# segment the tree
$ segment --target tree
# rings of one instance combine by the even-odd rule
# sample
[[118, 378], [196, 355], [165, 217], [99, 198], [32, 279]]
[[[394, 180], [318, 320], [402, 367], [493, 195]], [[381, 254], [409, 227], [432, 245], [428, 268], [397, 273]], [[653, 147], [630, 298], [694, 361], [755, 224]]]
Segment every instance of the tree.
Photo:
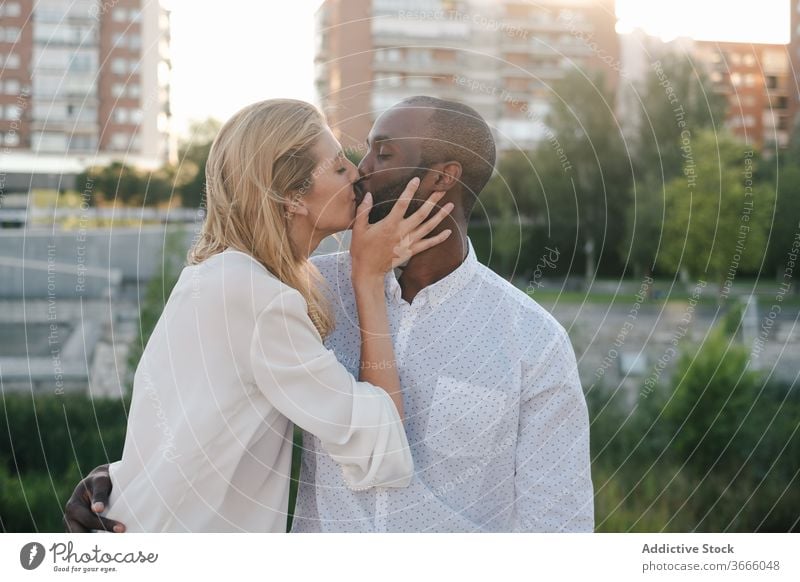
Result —
[[99, 199], [128, 206], [155, 206], [164, 202], [168, 202], [186, 180], [186, 175], [178, 168], [168, 165], [151, 171], [140, 170], [119, 162], [113, 162], [106, 167], [91, 167], [76, 177], [76, 187], [87, 194], [87, 202], [93, 206]]
[[96, 203], [98, 197], [108, 202], [117, 202], [127, 205], [138, 201], [144, 192], [144, 183], [141, 175], [136, 169], [116, 161], [107, 166], [90, 168], [78, 175], [76, 179], [76, 187], [87, 193], [91, 192], [92, 202]]
[[525, 219], [532, 219], [543, 214], [541, 190], [537, 177], [537, 168], [534, 162], [535, 156], [528, 152], [518, 151], [509, 151], [501, 153], [497, 162], [495, 172], [481, 194], [476, 204], [473, 218], [504, 221], [514, 221], [521, 217]]
[[758, 163], [758, 156], [748, 146], [737, 142], [727, 135], [706, 131], [693, 136], [686, 146], [691, 158], [685, 166], [685, 176], [673, 179], [665, 188], [665, 213], [662, 242], [657, 264], [676, 271], [684, 267], [693, 277], [713, 279], [719, 283], [721, 295], [729, 287], [737, 271], [758, 269], [763, 259], [774, 203], [773, 191], [767, 183], [756, 183], [751, 177]]
[[637, 113], [639, 117], [638, 130], [634, 142], [633, 158], [637, 178], [653, 174], [661, 178], [664, 184], [683, 173], [681, 142], [684, 129], [696, 134], [705, 129], [721, 128], [724, 123], [727, 107], [726, 96], [715, 91], [709, 77], [700, 66], [684, 56], [673, 54], [666, 54], [653, 65], [640, 89], [641, 108]]
[[688, 131], [689, 135], [721, 125], [725, 117], [726, 103], [724, 96], [715, 92], [707, 75], [687, 58], [673, 54], [666, 54], [652, 67], [644, 82], [638, 89], [642, 107], [637, 111], [638, 123], [631, 153], [635, 174], [635, 182], [626, 214], [626, 235], [622, 251], [633, 265], [635, 271], [652, 271], [663, 235], [664, 193], [665, 185], [683, 173], [682, 132]]
[[622, 134], [613, 109], [615, 95], [602, 72], [579, 73], [575, 72], [554, 84], [552, 104], [546, 123], [552, 132], [537, 149], [533, 159], [543, 170], [539, 182], [549, 212], [550, 230], [560, 239], [563, 246], [586, 254], [586, 277], [591, 280], [596, 270], [596, 262], [606, 260], [616, 264], [624, 230], [625, 210], [628, 204], [632, 174]]
[[183, 207], [200, 207], [205, 191], [205, 167], [211, 147], [213, 141], [221, 127], [221, 123], [216, 119], [210, 118], [200, 122], [196, 122], [191, 125], [188, 137], [179, 145], [179, 159], [177, 172], [186, 177], [179, 186]]
[[[700, 346], [687, 351], [679, 360], [674, 378], [676, 385], [674, 392], [664, 408], [664, 419], [674, 432], [671, 446], [675, 457], [681, 461], [691, 458], [703, 472], [711, 468], [725, 449], [729, 448], [745, 413], [749, 410], [757, 396], [762, 382], [757, 374], [748, 370], [748, 351], [728, 337], [722, 326], [717, 326]], [[760, 432], [761, 427], [752, 427]]]
[[183, 186], [194, 177], [194, 172], [187, 172], [188, 167], [186, 165], [182, 166], [165, 165], [158, 169], [144, 174], [143, 177], [145, 184], [145, 192], [143, 200], [143, 205], [155, 205], [172, 200], [173, 196], [180, 193]]
[[[775, 213], [770, 234], [768, 257], [769, 264], [776, 269], [779, 278], [783, 277], [784, 269], [793, 245], [800, 231], [800, 166], [794, 157], [794, 163], [784, 161], [778, 174], [778, 178], [775, 185], [776, 205]], [[788, 156], [782, 159], [787, 160]]]

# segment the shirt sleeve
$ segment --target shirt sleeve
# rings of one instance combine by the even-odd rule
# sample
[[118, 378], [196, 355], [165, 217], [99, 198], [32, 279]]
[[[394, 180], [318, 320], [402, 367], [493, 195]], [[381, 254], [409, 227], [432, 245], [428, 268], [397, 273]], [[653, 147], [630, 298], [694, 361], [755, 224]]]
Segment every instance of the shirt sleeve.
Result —
[[523, 362], [518, 445], [516, 454], [515, 501], [516, 530], [532, 532], [592, 532], [594, 527], [593, 488], [590, 471], [589, 422], [587, 407], [579, 379], [575, 355], [566, 333], [561, 329], [559, 335], [534, 362]]
[[408, 485], [413, 473], [413, 463], [404, 428], [393, 402], [385, 391], [365, 382], [358, 382], [324, 345], [307, 312], [306, 302], [297, 291], [283, 291], [258, 315], [252, 340], [250, 358], [255, 382], [274, 407], [301, 428], [319, 437], [326, 452], [342, 467], [345, 480], [352, 489], [364, 489], [375, 486], [404, 487]]

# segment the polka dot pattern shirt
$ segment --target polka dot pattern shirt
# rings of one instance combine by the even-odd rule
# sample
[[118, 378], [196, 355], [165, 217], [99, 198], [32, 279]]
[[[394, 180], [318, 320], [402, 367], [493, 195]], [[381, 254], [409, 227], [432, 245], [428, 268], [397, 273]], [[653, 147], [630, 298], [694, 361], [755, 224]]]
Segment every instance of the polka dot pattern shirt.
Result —
[[[471, 243], [466, 261], [449, 275], [419, 292], [411, 304], [403, 300], [395, 272], [387, 274], [385, 287], [391, 327], [403, 392], [407, 433], [416, 473], [409, 488], [375, 488], [359, 492], [348, 489], [337, 464], [326, 455], [317, 438], [304, 433], [303, 461], [293, 532], [551, 532], [560, 531], [577, 532], [593, 530], [593, 489], [590, 474], [589, 421], [573, 350], [564, 328], [532, 299], [477, 261]], [[337, 326], [325, 343], [354, 375], [359, 375], [360, 339], [348, 252], [312, 258], [327, 281]]]

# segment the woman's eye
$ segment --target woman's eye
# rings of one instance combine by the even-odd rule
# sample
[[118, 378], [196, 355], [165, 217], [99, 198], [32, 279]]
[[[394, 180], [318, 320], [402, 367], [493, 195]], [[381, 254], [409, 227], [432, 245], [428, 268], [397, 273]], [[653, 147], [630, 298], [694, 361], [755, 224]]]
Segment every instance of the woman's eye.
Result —
[[385, 160], [391, 157], [390, 156], [389, 154], [379, 154], [376, 156], [378, 160]]
[[347, 168], [343, 167], [337, 170], [336, 169], [336, 173], [342, 175], [340, 174], [344, 174], [347, 170]]

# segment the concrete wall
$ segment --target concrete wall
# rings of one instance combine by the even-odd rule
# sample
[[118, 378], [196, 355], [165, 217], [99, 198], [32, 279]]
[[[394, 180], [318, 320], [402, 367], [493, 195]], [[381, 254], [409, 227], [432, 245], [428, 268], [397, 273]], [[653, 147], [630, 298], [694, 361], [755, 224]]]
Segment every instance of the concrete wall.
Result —
[[[14, 229], [0, 230], [0, 298], [42, 298], [56, 296], [60, 298], [98, 298], [113, 295], [122, 282], [145, 282], [162, 271], [165, 246], [171, 248], [168, 254], [181, 264], [196, 235], [196, 226], [154, 226], [138, 229], [100, 229], [65, 231], [53, 231], [49, 229]], [[348, 249], [349, 232], [340, 236], [341, 243], [331, 237], [323, 242], [317, 252], [324, 253]]]
[[161, 270], [165, 244], [169, 238], [182, 260], [194, 237], [193, 227], [170, 227], [168, 231], [162, 226], [149, 226], [141, 228], [92, 229], [65, 231], [54, 231], [47, 229], [0, 230], [0, 258], [16, 259], [35, 264], [51, 265], [60, 270], [73, 273], [76, 280], [80, 271], [92, 270], [99, 271], [118, 271], [123, 281], [148, 280]]

